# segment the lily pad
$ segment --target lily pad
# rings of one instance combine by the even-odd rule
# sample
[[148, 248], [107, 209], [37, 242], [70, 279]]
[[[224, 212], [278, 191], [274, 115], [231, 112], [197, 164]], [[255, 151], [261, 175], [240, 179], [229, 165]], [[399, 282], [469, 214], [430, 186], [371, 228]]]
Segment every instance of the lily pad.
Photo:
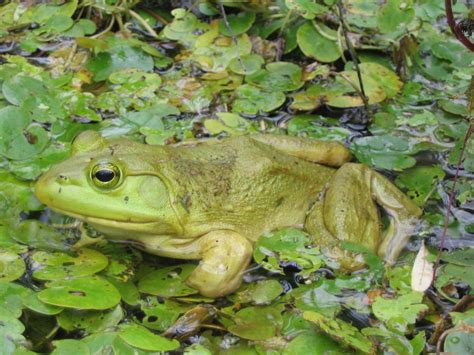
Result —
[[137, 348], [147, 351], [155, 351], [160, 352], [171, 351], [176, 349], [180, 347], [180, 343], [176, 340], [171, 340], [155, 334], [146, 328], [140, 326], [138, 325], [126, 324], [121, 326], [119, 333], [120, 338], [130, 345]]
[[53, 342], [54, 349], [51, 355], [68, 355], [72, 354], [79, 355], [89, 355], [90, 353], [88, 346], [83, 342], [79, 340], [71, 339], [65, 339], [59, 340]]
[[118, 304], [120, 300], [120, 294], [113, 285], [98, 276], [88, 276], [69, 280], [61, 280], [53, 281], [47, 284], [47, 288], [38, 293], [38, 298], [43, 302], [49, 304], [66, 308], [83, 309], [102, 310], [111, 308]]
[[237, 98], [233, 101], [232, 110], [235, 112], [246, 114], [254, 115], [260, 112], [269, 112], [274, 110], [281, 106], [285, 101], [285, 96], [283, 92], [279, 91], [266, 91], [251, 85], [246, 84], [239, 87], [236, 91]]
[[376, 298], [372, 306], [372, 310], [375, 316], [386, 323], [388, 327], [403, 333], [407, 330], [407, 326], [415, 323], [416, 320], [420, 313], [427, 310], [429, 307], [422, 303], [423, 293], [419, 292], [413, 292], [408, 294], [402, 295], [394, 299], [387, 299], [380, 297]]
[[22, 257], [14, 253], [6, 251], [0, 251], [0, 283], [5, 282], [13, 281], [21, 277], [25, 271], [26, 267]]
[[255, 54], [246, 54], [248, 55], [241, 56], [239, 61], [239, 58], [233, 58], [229, 64], [229, 69], [233, 71], [234, 73], [242, 75], [249, 75], [253, 74], [259, 70], [262, 66], [264, 64], [264, 60], [262, 56]]
[[140, 292], [163, 297], [177, 297], [190, 295], [198, 293], [196, 292], [198, 291], [190, 287], [185, 284], [185, 281], [195, 268], [197, 265], [187, 264], [180, 265], [163, 268], [152, 272], [140, 279], [138, 286]]
[[309, 247], [311, 243], [310, 237], [300, 230], [287, 228], [261, 236], [256, 243], [254, 249], [254, 260], [268, 270], [284, 274], [283, 266], [291, 261], [303, 270], [302, 273], [307, 274], [319, 269], [322, 263], [318, 249]]
[[305, 311], [303, 314], [304, 319], [308, 320], [314, 324], [325, 333], [338, 342], [351, 347], [365, 353], [372, 353], [374, 345], [369, 338], [365, 337], [359, 330], [350, 324], [338, 319], [333, 319], [312, 311]]
[[228, 24], [232, 32], [230, 32], [224, 20], [219, 20], [219, 30], [222, 35], [229, 36], [234, 35], [236, 36], [246, 32], [251, 27], [255, 20], [256, 16], [255, 12], [241, 12], [237, 14], [227, 16]]
[[283, 292], [283, 288], [280, 283], [276, 280], [261, 280], [261, 281], [244, 286], [243, 289], [238, 291], [235, 295], [231, 295], [230, 298], [234, 301], [240, 303], [252, 303], [256, 305], [263, 305], [268, 304], [279, 296]]
[[[307, 22], [300, 27], [297, 32], [297, 42], [300, 49], [306, 56], [314, 58], [320, 62], [325, 63], [330, 63], [335, 61], [341, 57], [341, 53], [336, 42], [337, 37], [337, 33], [321, 23], [315, 23]], [[329, 39], [316, 30], [315, 25], [323, 32], [330, 36], [335, 38], [335, 40]]]
[[302, 76], [302, 70], [298, 65], [287, 62], [275, 62], [267, 65], [266, 69], [262, 69], [253, 74], [246, 77], [246, 82], [250, 83], [263, 89], [270, 89], [277, 91], [292, 91], [298, 89], [303, 85]]
[[81, 330], [90, 333], [95, 333], [115, 327], [123, 319], [124, 313], [119, 304], [114, 309], [106, 311], [99, 311], [69, 310], [65, 310], [57, 316], [58, 325], [62, 328], [69, 332], [76, 330]]
[[424, 205], [430, 197], [434, 198], [438, 197], [435, 189], [437, 185], [445, 176], [445, 174], [441, 167], [435, 166], [419, 166], [405, 171], [396, 178], [395, 182], [400, 187], [408, 190], [407, 194], [414, 202], [420, 206]]
[[60, 252], [55, 252], [51, 253], [47, 252], [39, 251], [33, 254], [32, 259], [35, 263], [33, 274], [33, 277], [40, 280], [60, 280], [66, 278], [80, 277], [94, 274], [106, 268], [108, 264], [108, 258], [101, 253], [92, 249], [83, 248], [77, 252], [77, 256], [73, 256]]
[[401, 170], [409, 168], [416, 164], [416, 160], [410, 156], [414, 153], [408, 141], [397, 136], [385, 135], [379, 135], [381, 136], [366, 137], [355, 140], [352, 146], [352, 151], [360, 162], [365, 163], [378, 168], [393, 170]]
[[252, 340], [264, 340], [269, 339], [275, 336], [278, 330], [282, 325], [281, 306], [269, 306], [267, 307], [248, 307], [243, 309], [236, 313], [233, 319], [233, 324], [230, 324], [227, 328], [230, 332], [242, 338]]

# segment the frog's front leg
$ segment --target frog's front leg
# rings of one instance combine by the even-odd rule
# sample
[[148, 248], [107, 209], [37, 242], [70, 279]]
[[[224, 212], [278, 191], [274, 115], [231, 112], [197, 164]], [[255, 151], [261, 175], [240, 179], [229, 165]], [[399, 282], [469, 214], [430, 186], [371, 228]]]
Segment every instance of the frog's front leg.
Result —
[[190, 286], [197, 289], [202, 295], [215, 298], [235, 291], [241, 285], [244, 270], [248, 265], [251, 259], [252, 253], [252, 245], [246, 238], [235, 232], [228, 230], [212, 231], [197, 240], [201, 260], [198, 266], [188, 278], [186, 282]]

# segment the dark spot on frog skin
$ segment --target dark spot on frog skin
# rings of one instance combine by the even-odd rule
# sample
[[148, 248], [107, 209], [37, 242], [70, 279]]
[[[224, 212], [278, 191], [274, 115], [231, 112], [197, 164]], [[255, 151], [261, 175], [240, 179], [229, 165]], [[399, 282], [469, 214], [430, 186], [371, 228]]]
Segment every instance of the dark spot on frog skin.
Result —
[[124, 199], [125, 204], [127, 204], [129, 201], [129, 196], [125, 196]]
[[190, 197], [191, 197], [189, 193], [186, 193], [181, 200], [181, 203], [183, 207], [186, 211], [188, 213], [189, 213], [190, 201]]
[[60, 187], [58, 190], [58, 194], [60, 194], [62, 192], [62, 188]]
[[277, 207], [281, 206], [284, 201], [284, 197], [280, 197], [276, 202], [276, 207]]

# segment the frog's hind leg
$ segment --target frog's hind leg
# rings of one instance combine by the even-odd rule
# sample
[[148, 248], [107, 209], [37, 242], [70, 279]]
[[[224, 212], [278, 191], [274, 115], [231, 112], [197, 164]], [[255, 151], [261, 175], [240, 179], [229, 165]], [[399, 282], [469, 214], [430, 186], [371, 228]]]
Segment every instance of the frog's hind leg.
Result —
[[[413, 228], [413, 220], [421, 214], [420, 209], [416, 206], [388, 180], [364, 165], [351, 163], [346, 163], [333, 176], [323, 197], [312, 210], [306, 221], [306, 227], [308, 231], [315, 239], [315, 244], [322, 245], [332, 250], [338, 250], [337, 254], [347, 254], [339, 248], [340, 241], [349, 241], [366, 247], [376, 252], [389, 263], [393, 263], [408, 239]], [[382, 229], [379, 213], [376, 202], [390, 215], [390, 225], [386, 232], [384, 241], [380, 244]], [[342, 265], [351, 270], [352, 266]]]
[[192, 287], [197, 289], [202, 295], [210, 297], [219, 297], [234, 291], [241, 285], [243, 274], [251, 259], [252, 253], [252, 245], [246, 238], [235, 232], [228, 230], [221, 231], [214, 231], [205, 235], [198, 240], [201, 260], [198, 266], [188, 278], [186, 283]]

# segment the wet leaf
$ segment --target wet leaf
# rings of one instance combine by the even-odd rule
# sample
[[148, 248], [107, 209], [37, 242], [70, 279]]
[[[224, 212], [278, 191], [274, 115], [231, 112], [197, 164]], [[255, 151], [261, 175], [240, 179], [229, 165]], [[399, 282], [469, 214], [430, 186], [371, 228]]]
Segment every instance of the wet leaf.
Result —
[[281, 284], [276, 280], [263, 280], [249, 285], [245, 285], [242, 290], [237, 291], [237, 293], [230, 298], [235, 302], [242, 303], [250, 303], [257, 305], [263, 305], [268, 304], [279, 296], [283, 291]]
[[197, 290], [190, 287], [185, 284], [185, 281], [195, 268], [197, 266], [190, 264], [183, 264], [159, 269], [148, 274], [141, 278], [138, 285], [139, 292], [165, 297], [175, 297], [191, 295], [197, 293]]
[[367, 338], [356, 328], [350, 324], [337, 319], [333, 319], [324, 316], [316, 312], [310, 311], [305, 311], [302, 316], [307, 320], [313, 323], [323, 332], [338, 342], [362, 352], [363, 353], [372, 353], [373, 345], [371, 341]]
[[96, 250], [84, 248], [77, 251], [77, 256], [73, 256], [59, 252], [49, 253], [40, 251], [33, 254], [32, 259], [35, 263], [33, 274], [33, 277], [40, 280], [58, 280], [68, 278], [87, 276], [94, 274], [106, 268], [108, 261], [107, 257]]
[[23, 260], [20, 256], [15, 253], [6, 251], [0, 251], [0, 283], [13, 281], [21, 277], [25, 271], [26, 268]]
[[403, 333], [407, 330], [407, 325], [414, 324], [417, 318], [422, 312], [427, 310], [429, 307], [421, 303], [422, 302], [423, 294], [418, 292], [412, 292], [393, 299], [387, 299], [380, 297], [376, 298], [372, 306], [372, 311], [377, 318], [383, 321], [391, 328]]
[[[335, 61], [340, 58], [340, 51], [336, 42], [337, 38], [336, 32], [330, 29], [321, 23], [311, 22], [307, 22], [298, 29], [297, 34], [297, 42], [299, 47], [304, 54], [317, 60], [324, 63], [330, 63]], [[330, 37], [334, 37], [334, 40], [327, 39], [328, 35]], [[319, 33], [316, 29], [315, 26], [319, 27]], [[324, 37], [320, 32], [327, 34]]]
[[263, 89], [268, 88], [272, 88], [272, 90], [281, 91], [292, 91], [298, 89], [303, 85], [302, 78], [302, 71], [300, 67], [292, 63], [286, 62], [275, 62], [267, 65], [265, 69], [259, 70], [253, 74], [246, 77], [246, 82], [250, 83]]
[[283, 92], [275, 91], [268, 92], [251, 85], [246, 84], [239, 87], [236, 91], [236, 95], [237, 97], [233, 103], [232, 109], [234, 112], [253, 115], [263, 112], [269, 112], [275, 110], [283, 104], [285, 100], [285, 96]]
[[155, 334], [143, 327], [136, 325], [126, 324], [121, 326], [119, 333], [120, 338], [130, 345], [146, 351], [161, 351], [159, 352], [169, 351], [177, 349], [180, 345], [177, 340], [170, 340]]
[[46, 284], [46, 288], [38, 293], [38, 298], [45, 303], [66, 308], [100, 310], [111, 308], [115, 306], [120, 300], [120, 293], [116, 290], [114, 286], [102, 278], [95, 276], [88, 276], [69, 280], [57, 280]]
[[229, 325], [227, 328], [230, 332], [242, 338], [252, 340], [265, 340], [273, 337], [281, 326], [282, 324], [281, 311], [280, 307], [247, 307], [236, 313], [233, 319], [233, 324]]
[[226, 36], [231, 36], [232, 34], [236, 36], [246, 32], [252, 25], [255, 21], [256, 15], [254, 12], [241, 12], [235, 15], [228, 15], [227, 18], [228, 22], [231, 32], [229, 30], [223, 19], [219, 21], [219, 32]]
[[415, 12], [410, 5], [410, 3], [403, 0], [388, 0], [386, 4], [382, 7], [378, 16], [378, 27], [382, 33], [389, 33], [403, 30], [412, 22], [415, 16]]
[[400, 187], [408, 190], [406, 193], [417, 205], [422, 206], [426, 203], [429, 198], [439, 198], [435, 190], [438, 184], [445, 176], [444, 170], [437, 166], [419, 166], [412, 169], [406, 170], [396, 178], [395, 183]]
[[90, 333], [95, 333], [115, 327], [122, 320], [124, 313], [119, 304], [118, 306], [111, 310], [102, 312], [100, 311], [88, 311], [71, 309], [69, 310], [65, 310], [57, 316], [58, 325], [65, 330], [69, 332], [76, 330], [81, 330]]
[[67, 355], [71, 354], [84, 355], [88, 355], [90, 354], [88, 346], [83, 342], [79, 340], [71, 339], [64, 339], [53, 342], [54, 350], [51, 354], [56, 355]]

